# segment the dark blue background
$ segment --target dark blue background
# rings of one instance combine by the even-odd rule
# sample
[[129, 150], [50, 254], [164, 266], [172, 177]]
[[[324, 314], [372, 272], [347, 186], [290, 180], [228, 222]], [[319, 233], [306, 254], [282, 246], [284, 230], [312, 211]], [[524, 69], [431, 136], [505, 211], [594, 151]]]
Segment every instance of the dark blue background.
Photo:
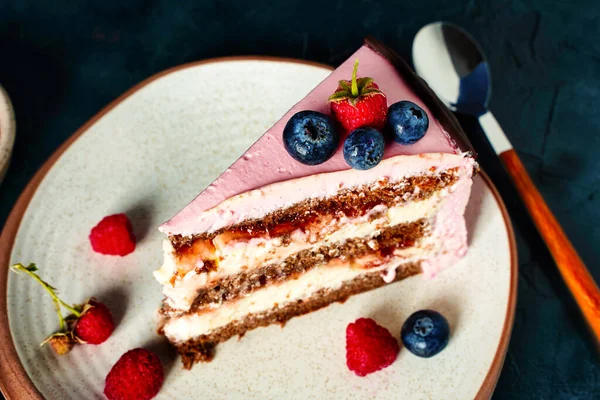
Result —
[[[600, 282], [600, 129], [600, 34], [600, 7], [597, 0], [543, 1], [504, 0], [470, 1], [421, 0], [417, 1], [232, 1], [104, 0], [84, 5], [84, 1], [0, 1], [0, 80], [12, 97], [17, 115], [18, 129], [12, 165], [0, 189], [0, 226], [4, 223], [20, 192], [38, 168], [65, 139], [110, 101], [141, 80], [170, 66], [214, 56], [255, 54], [295, 57], [337, 65], [352, 53], [370, 33], [409, 59], [412, 39], [422, 25], [437, 20], [448, 20], [463, 26], [479, 39], [493, 70], [492, 110], [512, 141], [534, 179], [595, 277]], [[476, 139], [477, 127], [473, 120], [460, 118], [479, 148], [482, 164], [499, 187], [507, 203], [517, 231], [520, 271], [518, 301], [514, 330], [505, 365], [494, 399], [588, 399], [600, 397], [600, 358], [548, 254], [488, 145]]]

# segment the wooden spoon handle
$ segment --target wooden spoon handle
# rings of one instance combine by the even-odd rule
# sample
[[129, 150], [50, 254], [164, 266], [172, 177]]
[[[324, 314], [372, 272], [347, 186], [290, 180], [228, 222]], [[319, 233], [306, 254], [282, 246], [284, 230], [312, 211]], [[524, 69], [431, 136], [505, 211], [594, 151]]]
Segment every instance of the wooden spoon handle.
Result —
[[574, 297], [598, 342], [600, 342], [600, 291], [586, 267], [541, 195], [535, 186], [525, 168], [514, 149], [510, 149], [501, 153], [499, 156], [503, 163], [542, 237], [551, 253], [566, 284]]

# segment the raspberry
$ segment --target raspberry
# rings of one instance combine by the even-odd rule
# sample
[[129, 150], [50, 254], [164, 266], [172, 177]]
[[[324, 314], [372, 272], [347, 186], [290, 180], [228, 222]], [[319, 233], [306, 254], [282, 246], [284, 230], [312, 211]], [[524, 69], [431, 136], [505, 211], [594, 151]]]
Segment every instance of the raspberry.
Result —
[[164, 374], [162, 365], [157, 355], [147, 350], [140, 348], [136, 348], [125, 353], [116, 363], [111, 369], [106, 378], [105, 383], [104, 393], [109, 400], [124, 400], [128, 399], [145, 400], [151, 399], [157, 394], [161, 387], [164, 379]]
[[384, 368], [392, 364], [395, 360], [399, 351], [399, 346], [397, 341], [386, 328], [379, 325], [373, 320], [369, 318], [359, 318], [355, 322], [348, 325], [346, 331], [346, 362], [349, 369], [359, 376], [364, 376]]
[[89, 344], [99, 344], [104, 342], [111, 335], [114, 330], [114, 324], [112, 316], [108, 308], [103, 304], [92, 299], [85, 305], [82, 315], [77, 320], [74, 330], [74, 333], [77, 339]]
[[115, 214], [103, 218], [91, 231], [89, 237], [93, 250], [101, 254], [125, 256], [135, 250], [135, 238], [131, 223], [125, 214]]

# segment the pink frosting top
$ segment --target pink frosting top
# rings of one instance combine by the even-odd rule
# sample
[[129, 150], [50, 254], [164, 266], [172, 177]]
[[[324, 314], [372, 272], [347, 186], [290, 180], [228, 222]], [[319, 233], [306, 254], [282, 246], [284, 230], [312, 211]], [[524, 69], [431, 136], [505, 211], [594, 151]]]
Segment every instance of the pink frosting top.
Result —
[[[406, 84], [392, 64], [385, 58], [366, 46], [363, 46], [298, 103], [294, 106], [272, 127], [262, 136], [234, 163], [188, 205], [170, 220], [159, 227], [159, 231], [169, 234], [188, 235], [215, 230], [226, 221], [219, 223], [217, 219], [226, 219], [229, 224], [246, 219], [249, 213], [256, 215], [256, 205], [239, 202], [233, 216], [225, 218], [222, 212], [206, 212], [214, 208], [225, 200], [237, 195], [275, 183], [324, 173], [330, 179], [322, 178], [332, 187], [339, 187], [340, 183], [338, 174], [326, 174], [351, 169], [344, 160], [342, 150], [343, 140], [333, 157], [320, 165], [310, 166], [299, 163], [290, 157], [283, 145], [282, 134], [285, 125], [291, 116], [302, 110], [312, 110], [330, 114], [327, 99], [335, 90], [339, 80], [351, 78], [354, 61], [359, 59], [359, 76], [371, 76], [387, 97], [388, 106], [401, 100], [410, 100], [424, 109], [430, 118], [428, 131], [422, 140], [412, 145], [406, 146], [392, 142], [387, 144], [383, 159], [401, 155], [415, 155], [425, 153], [447, 153], [460, 154], [459, 150], [428, 109]], [[265, 213], [288, 204], [287, 199], [279, 194], [270, 197], [268, 206], [262, 198], [261, 213]], [[299, 184], [298, 190], [306, 193], [306, 197], [319, 197], [314, 188], [306, 187], [302, 190]], [[365, 171], [353, 171], [352, 175], [358, 176]], [[350, 182], [346, 182], [345, 186], [350, 186]], [[376, 171], [380, 165], [371, 171]]]

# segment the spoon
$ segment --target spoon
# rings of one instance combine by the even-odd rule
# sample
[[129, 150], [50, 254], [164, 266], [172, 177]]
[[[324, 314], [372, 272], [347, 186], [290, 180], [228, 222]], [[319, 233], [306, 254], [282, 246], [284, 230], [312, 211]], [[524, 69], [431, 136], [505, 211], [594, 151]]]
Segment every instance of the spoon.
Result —
[[525, 168], [499, 124], [488, 108], [491, 91], [491, 76], [489, 66], [480, 47], [469, 34], [457, 26], [446, 22], [436, 22], [423, 27], [417, 34], [413, 43], [413, 60], [416, 72], [424, 79], [438, 96], [451, 110], [477, 117], [481, 126], [494, 150], [501, 160], [540, 234], [544, 240], [567, 286], [576, 300], [596, 339], [600, 344], [600, 291], [589, 272], [531, 179]]

